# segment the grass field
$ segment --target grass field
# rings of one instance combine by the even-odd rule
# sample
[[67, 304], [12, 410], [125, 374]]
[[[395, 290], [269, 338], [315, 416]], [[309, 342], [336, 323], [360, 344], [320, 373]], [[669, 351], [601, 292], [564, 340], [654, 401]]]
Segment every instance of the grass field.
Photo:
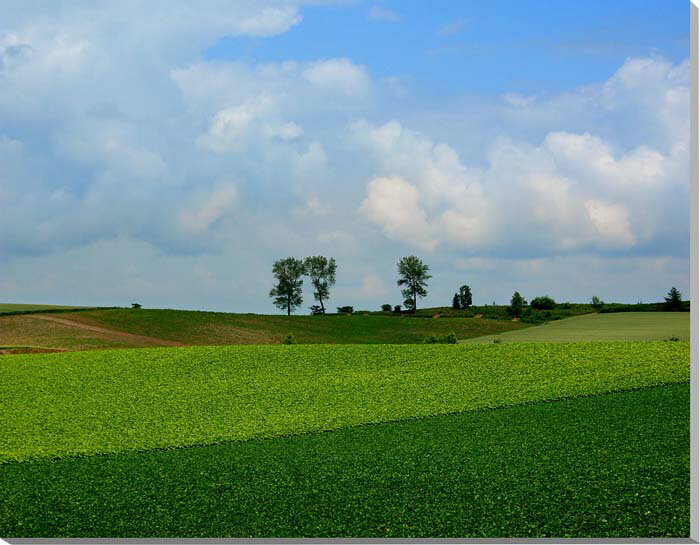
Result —
[[[429, 335], [443, 336], [451, 332], [462, 338], [493, 334], [527, 327], [516, 322], [473, 318], [460, 318], [430, 319], [377, 315], [361, 316], [294, 316], [239, 314], [171, 310], [131, 309], [102, 309], [60, 314], [62, 318], [89, 325], [107, 328], [117, 331], [194, 345], [271, 344], [280, 344], [288, 334], [292, 334], [298, 343], [384, 344], [419, 343]], [[30, 316], [0, 316], [0, 344], [62, 348], [71, 350], [149, 346], [146, 344], [55, 324], [47, 324]]]
[[614, 394], [345, 429], [333, 432], [204, 447], [0, 465], [0, 535], [16, 537], [314, 537], [687, 537], [689, 533], [689, 387], [683, 384]]
[[0, 314], [5, 313], [31, 311], [41, 311], [45, 310], [49, 311], [62, 310], [69, 310], [85, 308], [86, 307], [74, 306], [48, 305], [18, 304], [0, 303]]
[[683, 340], [690, 340], [690, 314], [686, 312], [623, 312], [625, 313], [591, 314], [569, 318], [528, 328], [475, 338], [467, 339], [462, 342], [471, 343], [491, 343], [496, 339], [506, 342], [554, 342], [666, 340], [673, 337]]
[[6, 356], [0, 367], [0, 428], [0, 461], [213, 443], [339, 428], [354, 425], [598, 393], [689, 380], [689, 343], [640, 343], [599, 343], [508, 345], [356, 345], [197, 347]]

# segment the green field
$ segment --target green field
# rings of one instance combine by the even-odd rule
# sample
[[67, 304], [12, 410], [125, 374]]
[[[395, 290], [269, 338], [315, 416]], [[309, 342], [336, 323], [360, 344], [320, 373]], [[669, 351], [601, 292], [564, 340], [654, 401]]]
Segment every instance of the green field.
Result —
[[0, 465], [0, 535], [18, 537], [350, 537], [687, 537], [689, 533], [689, 385], [683, 384], [613, 394], [345, 429], [334, 432], [205, 447]]
[[6, 356], [0, 369], [0, 428], [0, 461], [213, 443], [339, 428], [349, 426], [611, 391], [684, 381], [689, 379], [689, 342], [599, 343], [507, 345], [355, 345], [196, 347]]
[[0, 303], [0, 314], [5, 313], [33, 311], [41, 311], [45, 310], [49, 311], [64, 310], [72, 310], [86, 307], [74, 306], [48, 305], [18, 304]]
[[[421, 343], [425, 337], [432, 335], [444, 336], [453, 331], [459, 339], [480, 336], [523, 328], [525, 324], [509, 321], [472, 318], [453, 318], [437, 319], [400, 316], [364, 315], [291, 316], [243, 314], [171, 310], [133, 309], [102, 309], [60, 314], [60, 318], [117, 331], [194, 345], [273, 344], [279, 344], [291, 333], [299, 344], [378, 344]], [[143, 345], [124, 339], [111, 339], [107, 336], [46, 323], [26, 316], [0, 317], [0, 345], [17, 344], [72, 349], [93, 348], [138, 347]], [[80, 336], [80, 342], [74, 342]]]
[[567, 342], [590, 341], [621, 341], [666, 340], [672, 337], [687, 341], [690, 337], [690, 314], [686, 312], [623, 312], [625, 313], [591, 314], [569, 318], [524, 329], [464, 340], [468, 343], [491, 343], [496, 339], [505, 342]]

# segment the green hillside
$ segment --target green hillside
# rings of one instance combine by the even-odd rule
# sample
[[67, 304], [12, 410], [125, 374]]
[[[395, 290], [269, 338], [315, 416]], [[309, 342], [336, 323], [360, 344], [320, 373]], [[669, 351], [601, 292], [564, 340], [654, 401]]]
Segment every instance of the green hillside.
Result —
[[492, 343], [495, 339], [505, 342], [565, 342], [588, 341], [623, 341], [666, 340], [673, 337], [686, 341], [690, 339], [690, 312], [624, 312], [623, 313], [589, 314], [546, 323], [525, 329], [463, 340], [467, 343]]

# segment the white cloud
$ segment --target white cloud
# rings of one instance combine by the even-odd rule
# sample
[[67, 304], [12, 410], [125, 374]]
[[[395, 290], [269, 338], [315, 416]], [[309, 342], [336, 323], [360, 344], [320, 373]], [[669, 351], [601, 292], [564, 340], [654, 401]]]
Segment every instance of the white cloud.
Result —
[[341, 58], [321, 61], [317, 61], [304, 70], [303, 77], [313, 85], [323, 90], [352, 97], [363, 97], [370, 91], [370, 80], [365, 68], [354, 64], [350, 59]]
[[420, 194], [417, 188], [399, 177], [378, 177], [369, 182], [367, 190], [367, 196], [360, 208], [361, 212], [371, 221], [381, 226], [388, 237], [426, 250], [434, 250], [438, 244], [438, 240], [434, 237], [433, 228], [427, 220], [426, 214], [420, 205]]
[[208, 230], [212, 224], [221, 218], [224, 213], [230, 209], [237, 199], [237, 192], [234, 186], [228, 185], [215, 191], [198, 207], [194, 211], [185, 210], [180, 213], [179, 218], [179, 225], [186, 231], [199, 234]]

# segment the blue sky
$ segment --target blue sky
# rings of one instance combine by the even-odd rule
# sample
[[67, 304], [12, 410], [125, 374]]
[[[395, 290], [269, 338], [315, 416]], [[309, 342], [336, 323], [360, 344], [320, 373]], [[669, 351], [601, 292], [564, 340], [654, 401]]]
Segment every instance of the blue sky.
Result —
[[[276, 313], [268, 297], [273, 259], [290, 255], [333, 255], [339, 262], [338, 282], [330, 304], [370, 308], [402, 302], [395, 280], [395, 263], [402, 255], [417, 254], [432, 266], [433, 281], [424, 305], [447, 305], [459, 284], [471, 284], [476, 303], [505, 302], [516, 289], [528, 298], [547, 293], [560, 300], [587, 301], [593, 294], [616, 301], [659, 300], [672, 284], [688, 293], [689, 5], [681, 1], [554, 2], [458, 1], [337, 2], [280, 0], [112, 2], [65, 1], [40, 4], [16, 4], [5, 9], [0, 26], [0, 212], [6, 223], [0, 235], [0, 301], [122, 306], [137, 300], [148, 306]], [[308, 292], [301, 313], [314, 302]]]

